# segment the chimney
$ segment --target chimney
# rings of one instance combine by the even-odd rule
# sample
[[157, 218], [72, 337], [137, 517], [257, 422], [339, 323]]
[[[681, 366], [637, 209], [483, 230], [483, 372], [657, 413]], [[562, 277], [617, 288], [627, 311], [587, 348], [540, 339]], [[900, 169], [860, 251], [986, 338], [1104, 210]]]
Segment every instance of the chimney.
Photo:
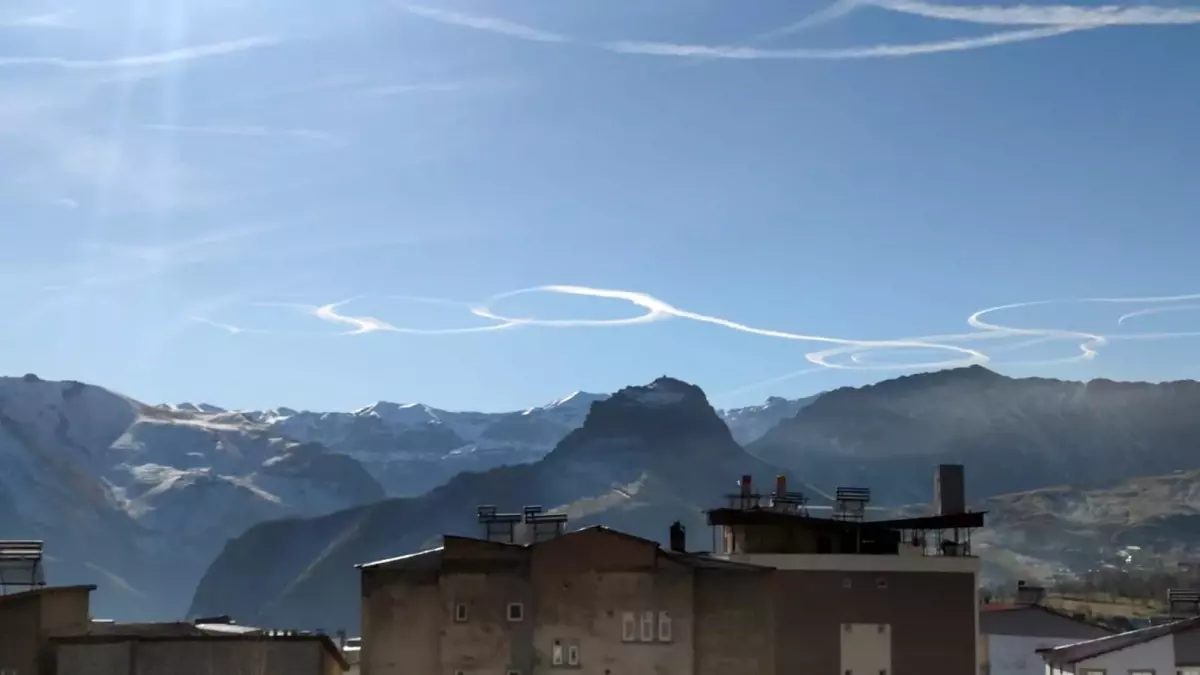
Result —
[[748, 497], [751, 495], [752, 485], [752, 477], [749, 475], [743, 475], [740, 481], [740, 491], [742, 497]]
[[669, 527], [669, 546], [671, 551], [681, 553], [686, 552], [686, 530], [680, 521], [676, 521]]
[[787, 483], [786, 476], [780, 473], [776, 478], [774, 496], [778, 498], [785, 497], [787, 494]]
[[1018, 581], [1015, 600], [1016, 604], [1025, 605], [1039, 605], [1044, 600], [1045, 594], [1045, 590], [1042, 586], [1029, 584], [1024, 581]]
[[965, 500], [964, 467], [960, 464], [942, 464], [937, 467], [934, 483], [934, 514], [939, 515], [950, 515], [964, 513], [966, 509]]

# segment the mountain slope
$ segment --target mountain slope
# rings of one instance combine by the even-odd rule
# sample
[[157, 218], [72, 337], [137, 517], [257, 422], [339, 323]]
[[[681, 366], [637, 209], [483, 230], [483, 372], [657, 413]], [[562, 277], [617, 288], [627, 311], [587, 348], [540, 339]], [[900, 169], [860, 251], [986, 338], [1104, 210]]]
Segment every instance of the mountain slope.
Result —
[[1136, 475], [1165, 474], [1178, 469], [1200, 468], [1200, 415], [1200, 383], [1191, 381], [1156, 384], [1106, 381], [1072, 382], [1035, 378], [1013, 379], [977, 366], [902, 377], [861, 388], [847, 388], [829, 391], [747, 447], [750, 452], [829, 491], [836, 485], [870, 485], [877, 500], [894, 504], [927, 500], [934, 467], [940, 463], [965, 463], [969, 498], [978, 498], [1060, 484], [1099, 488]]
[[979, 505], [988, 511], [988, 526], [975, 537], [976, 550], [1015, 578], [1046, 577], [1070, 571], [1097, 569], [1108, 564], [1125, 569], [1152, 561], [1171, 563], [1200, 558], [1200, 470], [1158, 476], [1134, 478], [1108, 488], [1086, 490], [1075, 487], [1051, 487], [993, 497]]
[[185, 610], [190, 587], [225, 541], [258, 520], [323, 513], [383, 498], [383, 490], [356, 461], [320, 447], [272, 437], [257, 430], [213, 423], [191, 412], [150, 407], [107, 390], [75, 382], [49, 382], [27, 376], [0, 380], [0, 537], [36, 537], [46, 541], [47, 578], [54, 583], [98, 583], [95, 611], [117, 618], [177, 617]]
[[319, 518], [262, 523], [230, 542], [208, 570], [197, 589], [190, 614], [229, 613], [243, 621], [285, 626], [352, 628], [358, 626], [358, 579], [353, 564], [413, 551], [434, 544], [442, 533], [478, 534], [475, 505], [493, 504], [504, 510], [519, 510], [523, 505], [536, 504], [570, 514], [572, 528], [599, 522], [655, 539], [664, 539], [667, 522], [683, 520], [694, 545], [708, 545], [701, 509], [714, 505], [744, 472], [766, 481], [775, 469], [743, 452], [698, 387], [663, 377], [644, 387], [629, 387], [593, 405], [583, 425], [566, 436], [551, 453], [537, 463], [493, 469], [485, 473], [463, 473], [423, 497], [389, 500]]

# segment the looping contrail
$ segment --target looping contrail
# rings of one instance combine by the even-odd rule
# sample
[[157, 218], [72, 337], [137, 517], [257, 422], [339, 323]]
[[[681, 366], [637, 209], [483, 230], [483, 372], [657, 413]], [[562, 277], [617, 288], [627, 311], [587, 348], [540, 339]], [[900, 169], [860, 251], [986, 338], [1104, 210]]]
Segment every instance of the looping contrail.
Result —
[[[322, 305], [291, 303], [255, 303], [259, 306], [289, 307], [323, 321], [350, 328], [330, 335], [358, 335], [374, 333], [438, 336], [492, 332], [520, 327], [583, 328], [631, 326], [675, 319], [692, 321], [765, 337], [822, 344], [830, 347], [806, 353], [808, 368], [738, 388], [737, 393], [825, 369], [875, 371], [930, 370], [993, 363], [992, 355], [1059, 341], [1075, 342], [1079, 353], [1058, 358], [1001, 362], [1000, 366], [1049, 366], [1091, 361], [1113, 340], [1155, 340], [1200, 337], [1200, 331], [1121, 332], [1109, 334], [1049, 327], [1028, 327], [997, 323], [990, 315], [1034, 307], [1071, 304], [1140, 304], [1149, 306], [1119, 316], [1117, 326], [1133, 319], [1162, 313], [1200, 310], [1200, 294], [1144, 297], [1097, 297], [1019, 302], [980, 309], [967, 317], [966, 322], [973, 331], [881, 340], [857, 339], [788, 331], [752, 326], [725, 318], [683, 309], [644, 292], [571, 285], [545, 285], [496, 294], [481, 304], [434, 298], [390, 295], [392, 300], [456, 307], [492, 323], [480, 326], [429, 329], [400, 326], [375, 316], [347, 314], [345, 307], [363, 297], [354, 297]], [[531, 294], [551, 294], [618, 300], [629, 303], [642, 311], [634, 316], [614, 319], [554, 319], [508, 316], [492, 308], [503, 300]], [[950, 352], [945, 359], [895, 362], [879, 361], [871, 355], [912, 350]], [[198, 321], [232, 334], [267, 332], [205, 319]], [[1009, 340], [986, 351], [962, 344], [1002, 340]]]

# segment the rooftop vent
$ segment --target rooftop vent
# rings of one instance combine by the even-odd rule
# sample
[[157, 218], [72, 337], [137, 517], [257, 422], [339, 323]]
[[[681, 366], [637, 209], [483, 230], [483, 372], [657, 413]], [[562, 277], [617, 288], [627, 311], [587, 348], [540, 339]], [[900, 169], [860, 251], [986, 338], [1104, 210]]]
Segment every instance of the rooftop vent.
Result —
[[867, 505], [870, 501], [870, 488], [850, 487], [837, 487], [835, 495], [835, 502], [834, 515], [835, 519], [863, 521]]
[[484, 525], [484, 540], [505, 543], [515, 543], [515, 526], [522, 521], [522, 515], [518, 513], [498, 513], [496, 507], [491, 505], [482, 505], [477, 508], [478, 521]]
[[543, 513], [543, 507], [534, 505], [524, 507], [524, 523], [529, 527], [531, 536], [531, 543], [535, 543], [548, 540], [563, 534], [568, 518], [567, 514], [561, 513]]
[[1030, 605], [1036, 605], [1041, 603], [1045, 597], [1045, 590], [1042, 586], [1030, 584], [1024, 581], [1018, 581], [1015, 600], [1017, 604]]
[[771, 498], [771, 506], [773, 510], [807, 515], [807, 508], [808, 500], [807, 496], [800, 492], [791, 492], [787, 490], [787, 480], [785, 475], [781, 474], [776, 477], [776, 486]]
[[42, 564], [43, 556], [43, 542], [39, 540], [0, 540], [0, 594], [7, 593], [15, 587], [16, 590], [25, 590], [46, 585]]
[[686, 529], [680, 521], [676, 521], [670, 526], [669, 533], [669, 546], [671, 551], [682, 553], [686, 552]]
[[1200, 591], [1193, 589], [1169, 589], [1167, 593], [1169, 616], [1173, 618], [1184, 618], [1200, 616]]

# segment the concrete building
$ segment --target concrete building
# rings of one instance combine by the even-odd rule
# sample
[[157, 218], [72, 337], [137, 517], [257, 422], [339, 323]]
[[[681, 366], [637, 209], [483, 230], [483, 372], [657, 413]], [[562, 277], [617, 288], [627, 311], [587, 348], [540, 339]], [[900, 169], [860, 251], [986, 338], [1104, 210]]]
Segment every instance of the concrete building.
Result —
[[170, 635], [125, 634], [114, 632], [53, 638], [54, 664], [46, 675], [181, 675], [339, 675], [347, 668], [340, 651], [328, 636], [307, 635], [224, 634]]
[[984, 675], [1041, 675], [1046, 665], [1037, 650], [1100, 638], [1114, 633], [1109, 629], [1077, 618], [1044, 605], [1044, 592], [1041, 587], [1022, 583], [1017, 590], [1015, 602], [990, 604], [981, 607], [980, 628], [983, 638], [981, 645]]
[[96, 586], [44, 586], [0, 596], [0, 674], [5, 675], [273, 675], [332, 675], [342, 673], [347, 666], [338, 647], [326, 635], [279, 635], [233, 624], [153, 623], [126, 624], [93, 620], [90, 616], [90, 594]]
[[970, 556], [968, 531], [982, 524], [982, 514], [966, 512], [953, 494], [942, 494], [943, 514], [903, 520], [865, 521], [866, 490], [841, 489], [833, 518], [811, 517], [804, 496], [787, 490], [782, 477], [766, 505], [745, 476], [728, 507], [708, 512], [715, 550], [703, 553], [683, 551], [683, 526], [672, 525], [667, 550], [649, 540], [596, 526], [564, 534], [566, 520], [531, 507], [522, 516], [480, 507], [483, 538], [445, 536], [440, 548], [361, 565], [363, 638], [360, 668], [362, 675], [538, 675], [568, 671], [591, 675], [711, 675], [963, 675], [977, 670], [978, 560]]
[[1194, 675], [1200, 672], [1200, 617], [1194, 617], [1092, 640], [1039, 650], [1044, 660], [1046, 675], [1161, 675], [1165, 674]]
[[0, 596], [0, 673], [15, 675], [37, 674], [53, 637], [86, 633], [89, 627], [89, 598], [94, 586], [46, 586]]
[[1164, 623], [1096, 639], [1077, 642], [1038, 650], [1043, 660], [1045, 675], [1200, 675], [1200, 592], [1189, 589], [1173, 589], [1168, 592], [1169, 614]]

